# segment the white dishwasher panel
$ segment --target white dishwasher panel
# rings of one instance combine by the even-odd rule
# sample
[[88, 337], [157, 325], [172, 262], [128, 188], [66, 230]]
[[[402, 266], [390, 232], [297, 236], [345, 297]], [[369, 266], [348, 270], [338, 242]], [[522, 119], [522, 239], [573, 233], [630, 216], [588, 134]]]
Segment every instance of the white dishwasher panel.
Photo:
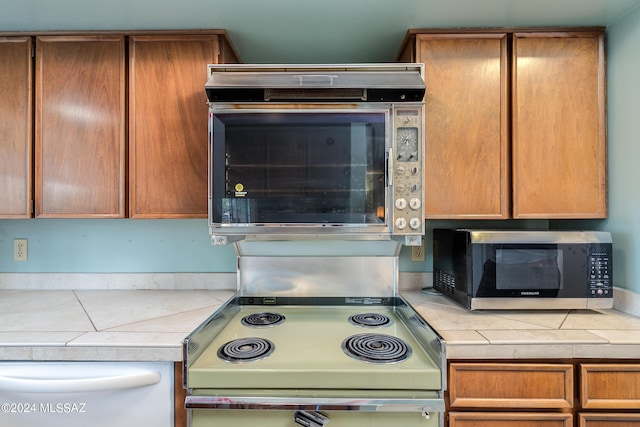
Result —
[[173, 427], [173, 363], [167, 362], [0, 362], [0, 426], [5, 427], [142, 427]]

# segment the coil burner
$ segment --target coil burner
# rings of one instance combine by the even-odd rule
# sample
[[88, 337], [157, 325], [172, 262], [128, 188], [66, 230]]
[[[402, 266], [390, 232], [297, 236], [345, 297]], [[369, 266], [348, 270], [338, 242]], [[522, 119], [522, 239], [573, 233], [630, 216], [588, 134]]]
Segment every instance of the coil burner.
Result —
[[270, 355], [274, 351], [275, 347], [271, 341], [262, 338], [254, 337], [247, 337], [234, 340], [228, 342], [219, 348], [217, 354], [219, 358], [225, 361], [235, 363], [251, 362], [263, 359]]
[[382, 314], [374, 313], [362, 313], [360, 314], [356, 314], [349, 317], [349, 322], [357, 326], [364, 327], [384, 327], [388, 326], [392, 324], [392, 320], [387, 316]]
[[241, 323], [246, 326], [255, 327], [268, 327], [277, 325], [283, 322], [286, 318], [282, 315], [277, 313], [265, 312], [261, 312], [247, 315], [241, 319]]
[[412, 354], [412, 350], [410, 346], [400, 339], [393, 336], [381, 334], [357, 334], [349, 337], [343, 341], [342, 346], [343, 351], [352, 358], [366, 362], [382, 364], [387, 363], [395, 363], [403, 361], [409, 358]]

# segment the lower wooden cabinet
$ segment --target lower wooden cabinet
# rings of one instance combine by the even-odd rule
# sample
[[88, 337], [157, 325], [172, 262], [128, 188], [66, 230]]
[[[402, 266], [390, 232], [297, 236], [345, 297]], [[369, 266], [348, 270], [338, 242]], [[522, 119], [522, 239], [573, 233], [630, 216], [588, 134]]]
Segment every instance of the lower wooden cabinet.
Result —
[[640, 362], [633, 360], [620, 361], [612, 360], [598, 360], [596, 364], [589, 361], [571, 360], [567, 361], [547, 361], [543, 363], [480, 361], [449, 361], [447, 400], [449, 427], [636, 427], [640, 427]]
[[184, 404], [186, 395], [186, 391], [183, 386], [183, 366], [181, 362], [175, 362], [174, 365], [174, 427], [187, 427], [188, 422], [187, 417], [187, 413]]
[[552, 409], [573, 408], [574, 385], [573, 364], [533, 363], [450, 363], [449, 398], [451, 408], [519, 408], [524, 409], [533, 408]]
[[[584, 413], [579, 415], [579, 427], [640, 427], [640, 413]], [[640, 410], [638, 407], [635, 411]]]
[[454, 412], [449, 414], [449, 426], [452, 427], [573, 427], [573, 416], [569, 413], [530, 413], [470, 412]]
[[631, 409], [640, 410], [640, 364], [585, 364], [580, 364], [581, 382], [581, 407], [585, 409]]

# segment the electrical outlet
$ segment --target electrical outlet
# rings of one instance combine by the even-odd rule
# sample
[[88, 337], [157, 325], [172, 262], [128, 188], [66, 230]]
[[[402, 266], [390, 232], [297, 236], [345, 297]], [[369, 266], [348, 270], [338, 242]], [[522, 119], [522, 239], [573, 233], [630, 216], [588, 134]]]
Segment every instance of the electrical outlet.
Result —
[[421, 262], [425, 261], [425, 252], [424, 254], [425, 246], [425, 239], [422, 239], [421, 244], [420, 246], [412, 246], [411, 249], [411, 260], [414, 262]]
[[28, 239], [14, 239], [14, 246], [13, 257], [14, 261], [18, 261], [22, 262], [27, 261], [28, 257]]

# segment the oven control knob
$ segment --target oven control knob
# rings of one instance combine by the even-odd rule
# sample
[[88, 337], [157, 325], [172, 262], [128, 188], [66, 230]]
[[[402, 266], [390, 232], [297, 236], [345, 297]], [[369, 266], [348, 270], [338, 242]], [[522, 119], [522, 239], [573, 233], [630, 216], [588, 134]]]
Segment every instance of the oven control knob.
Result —
[[398, 198], [397, 200], [396, 198], [395, 204], [396, 208], [401, 209], [405, 209], [407, 205], [407, 203], [406, 199], [402, 198]]
[[409, 206], [413, 209], [416, 210], [420, 208], [421, 206], [421, 200], [418, 198], [411, 198], [409, 202]]
[[404, 218], [400, 217], [395, 220], [395, 227], [401, 230], [407, 227], [407, 220]]
[[414, 217], [410, 219], [409, 224], [410, 228], [414, 230], [416, 230], [420, 228], [422, 224], [422, 222], [419, 218], [415, 217]]

